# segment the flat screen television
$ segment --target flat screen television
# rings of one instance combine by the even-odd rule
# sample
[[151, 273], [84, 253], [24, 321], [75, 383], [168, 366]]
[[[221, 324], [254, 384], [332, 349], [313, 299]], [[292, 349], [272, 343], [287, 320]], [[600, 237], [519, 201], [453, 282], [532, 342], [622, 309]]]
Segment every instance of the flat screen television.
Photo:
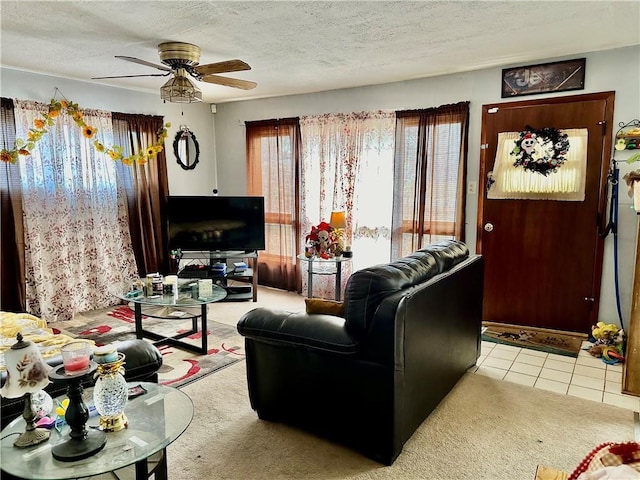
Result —
[[265, 249], [265, 230], [264, 197], [250, 196], [168, 196], [166, 206], [170, 250], [180, 249], [184, 251], [249, 251]]

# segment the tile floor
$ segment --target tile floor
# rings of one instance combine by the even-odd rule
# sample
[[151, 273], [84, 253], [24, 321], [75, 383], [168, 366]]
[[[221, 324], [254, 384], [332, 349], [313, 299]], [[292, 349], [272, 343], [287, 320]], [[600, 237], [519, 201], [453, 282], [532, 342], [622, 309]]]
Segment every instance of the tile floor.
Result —
[[[481, 355], [475, 367], [470, 370], [477, 374], [564, 394], [613, 405], [638, 412], [640, 411], [640, 397], [621, 394], [622, 376], [622, 364], [606, 365], [601, 359], [593, 357], [586, 350], [581, 350], [577, 358], [569, 357], [506, 345], [482, 341]], [[583, 345], [592, 345], [585, 341]]]

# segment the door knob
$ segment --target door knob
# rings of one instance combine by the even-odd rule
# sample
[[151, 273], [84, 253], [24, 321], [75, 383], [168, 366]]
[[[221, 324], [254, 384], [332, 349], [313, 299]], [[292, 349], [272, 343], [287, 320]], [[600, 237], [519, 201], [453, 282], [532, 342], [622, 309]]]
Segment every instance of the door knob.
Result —
[[488, 232], [489, 232], [493, 231], [494, 227], [492, 223], [486, 223], [484, 226], [484, 230]]

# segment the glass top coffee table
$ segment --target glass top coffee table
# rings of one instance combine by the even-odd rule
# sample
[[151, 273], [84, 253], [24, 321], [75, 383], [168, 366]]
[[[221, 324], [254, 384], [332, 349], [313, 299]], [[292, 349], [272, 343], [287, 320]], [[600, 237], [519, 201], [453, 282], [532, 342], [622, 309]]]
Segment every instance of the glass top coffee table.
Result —
[[[146, 296], [142, 295], [133, 296], [129, 294], [113, 293], [119, 298], [133, 304], [134, 309], [135, 327], [136, 338], [140, 339], [145, 338], [156, 340], [155, 345], [169, 344], [178, 348], [205, 355], [208, 351], [207, 340], [207, 305], [224, 299], [227, 295], [226, 289], [214, 284], [212, 289], [212, 293], [206, 297], [194, 298], [189, 289], [181, 289], [177, 296], [171, 295]], [[192, 325], [191, 329], [182, 332], [174, 336], [168, 337], [145, 329], [143, 325], [143, 307], [150, 308], [166, 307], [172, 310], [171, 314], [158, 312], [144, 312], [145, 316], [170, 320], [180, 320], [191, 319]], [[198, 346], [179, 340], [188, 336], [198, 333], [201, 330], [201, 344]], [[174, 315], [175, 310], [184, 314], [178, 316]], [[201, 318], [201, 329], [198, 328], [198, 318]], [[198, 306], [201, 311], [197, 312]]]
[[[26, 448], [17, 448], [12, 445], [16, 437], [10, 434], [15, 432], [22, 433], [25, 428], [24, 418], [19, 417], [8, 424], [1, 432], [0, 452], [2, 471], [24, 479], [42, 479], [57, 480], [96, 476], [128, 467], [135, 468], [135, 480], [146, 480], [150, 473], [147, 459], [160, 452], [160, 460], [153, 472], [157, 480], [167, 480], [166, 447], [178, 438], [186, 429], [192, 421], [194, 410], [192, 401], [186, 394], [177, 389], [147, 382], [132, 382], [128, 386], [140, 385], [148, 392], [128, 401], [125, 411], [129, 424], [127, 429], [106, 433], [107, 441], [105, 447], [97, 453], [82, 460], [71, 462], [56, 461], [51, 452], [52, 447], [68, 440], [70, 428], [65, 424], [60, 431], [52, 430], [49, 441]], [[96, 428], [99, 424], [99, 417], [95, 416], [88, 419], [87, 428]], [[85, 395], [88, 399], [92, 398], [92, 389], [87, 389]], [[92, 400], [86, 400], [88, 405], [92, 404]], [[57, 399], [62, 400], [64, 395]]]

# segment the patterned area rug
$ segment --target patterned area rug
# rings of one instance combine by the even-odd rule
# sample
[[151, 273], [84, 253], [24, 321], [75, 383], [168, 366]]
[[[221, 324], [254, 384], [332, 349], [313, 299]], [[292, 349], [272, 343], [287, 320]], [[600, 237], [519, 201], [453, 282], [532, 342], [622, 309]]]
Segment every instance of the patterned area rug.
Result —
[[[213, 321], [208, 318], [208, 355], [200, 355], [171, 346], [163, 345], [157, 346], [163, 356], [163, 365], [159, 371], [159, 379], [160, 383], [178, 388], [199, 379], [220, 369], [244, 359], [244, 338], [237, 333], [236, 327]], [[120, 305], [107, 309], [83, 314], [83, 321], [80, 326], [64, 322], [64, 332], [74, 337], [94, 340], [97, 346], [135, 338], [135, 328], [134, 313], [127, 305]], [[142, 315], [145, 329], [166, 336], [172, 336], [191, 329], [191, 320], [177, 319], [159, 319]], [[199, 346], [202, 332], [181, 339], [184, 341]]]
[[588, 335], [584, 334], [547, 329], [490, 322], [482, 322], [483, 327], [482, 340], [491, 342], [504, 344], [526, 348], [567, 356], [577, 357], [582, 346], [582, 342], [588, 339]]

